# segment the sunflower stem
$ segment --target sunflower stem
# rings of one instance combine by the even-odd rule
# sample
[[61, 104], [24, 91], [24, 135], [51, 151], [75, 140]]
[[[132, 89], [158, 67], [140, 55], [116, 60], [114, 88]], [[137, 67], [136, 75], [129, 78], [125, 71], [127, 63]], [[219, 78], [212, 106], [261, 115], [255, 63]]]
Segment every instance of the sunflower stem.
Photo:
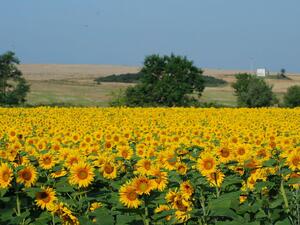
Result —
[[288, 201], [284, 187], [284, 182], [282, 178], [280, 188], [280, 192], [282, 195], [284, 202], [285, 207], [288, 213], [289, 211], [289, 205]]
[[[204, 217], [200, 218], [200, 223], [201, 225], [205, 225], [207, 224], [206, 221], [206, 213], [207, 215], [205, 204], [205, 198], [202, 192], [202, 189], [200, 189], [200, 196], [201, 194], [200, 199], [200, 204], [203, 212], [203, 216]], [[203, 218], [203, 222], [202, 220]]]
[[144, 201], [145, 209], [144, 214], [144, 218], [143, 222], [144, 220], [144, 225], [150, 225], [150, 222], [148, 216], [149, 218], [149, 213], [147, 205], [146, 197], [144, 197]]
[[216, 195], [218, 199], [220, 195], [220, 191], [218, 187], [217, 177], [217, 173], [215, 173], [214, 177], [215, 181]]
[[17, 216], [20, 216], [21, 214], [21, 205], [19, 197], [19, 193], [17, 193], [16, 196], [16, 206]]
[[52, 214], [52, 225], [55, 225], [55, 220], [54, 213], [50, 213]]
[[220, 195], [220, 191], [217, 185], [215, 186], [216, 192], [216, 196], [218, 199]]

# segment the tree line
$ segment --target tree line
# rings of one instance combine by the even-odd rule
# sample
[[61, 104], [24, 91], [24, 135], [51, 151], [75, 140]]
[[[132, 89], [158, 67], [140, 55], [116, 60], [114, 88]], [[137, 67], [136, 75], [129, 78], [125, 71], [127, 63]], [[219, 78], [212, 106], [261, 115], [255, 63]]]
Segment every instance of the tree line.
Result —
[[[146, 57], [140, 72], [136, 74], [126, 74], [122, 77], [112, 76], [105, 79], [125, 80], [128, 82], [137, 81], [136, 85], [127, 88], [124, 93], [120, 93], [112, 100], [112, 106], [148, 107], [164, 106], [171, 107], [188, 107], [192, 106], [197, 107], [201, 106], [199, 100], [205, 87], [209, 86], [209, 82], [216, 83], [221, 82], [216, 79], [209, 78], [203, 75], [203, 71], [194, 65], [193, 61], [181, 56], [177, 56], [173, 54], [162, 56], [155, 54]], [[10, 51], [0, 55], [0, 105], [17, 105], [24, 104], [26, 100], [26, 96], [31, 88], [24, 78], [22, 73], [17, 66], [20, 62], [14, 53]], [[279, 102], [272, 90], [272, 86], [266, 83], [265, 79], [249, 74], [236, 74], [236, 82], [232, 86], [237, 97], [237, 105], [240, 107], [267, 107], [278, 104]], [[294, 85], [288, 89], [284, 97], [284, 107], [295, 107], [300, 106], [300, 85]]]

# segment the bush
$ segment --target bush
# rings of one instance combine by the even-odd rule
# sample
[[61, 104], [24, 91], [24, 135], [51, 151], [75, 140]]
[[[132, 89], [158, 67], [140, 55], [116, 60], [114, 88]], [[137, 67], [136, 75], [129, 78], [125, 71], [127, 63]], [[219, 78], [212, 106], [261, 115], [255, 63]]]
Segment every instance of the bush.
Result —
[[284, 105], [288, 107], [296, 107], [300, 106], [300, 87], [299, 85], [296, 85], [289, 87], [286, 94], [284, 96]]
[[204, 80], [202, 74], [203, 71], [194, 66], [192, 61], [188, 61], [186, 57], [176, 56], [172, 54], [171, 56], [165, 56], [161, 57], [158, 55], [153, 55], [146, 57], [143, 67], [141, 71], [144, 75], [141, 80], [141, 82], [134, 87], [129, 87], [125, 93], [125, 101], [127, 106], [189, 106], [190, 104], [195, 102], [195, 98], [189, 97], [189, 94], [197, 93], [199, 97], [204, 89]]
[[247, 74], [237, 74], [236, 77], [237, 81], [231, 86], [235, 89], [235, 93], [237, 96], [238, 106], [245, 107], [265, 107], [270, 106], [276, 103], [277, 101], [276, 97], [272, 91], [272, 86], [269, 86], [263, 79], [253, 75]]

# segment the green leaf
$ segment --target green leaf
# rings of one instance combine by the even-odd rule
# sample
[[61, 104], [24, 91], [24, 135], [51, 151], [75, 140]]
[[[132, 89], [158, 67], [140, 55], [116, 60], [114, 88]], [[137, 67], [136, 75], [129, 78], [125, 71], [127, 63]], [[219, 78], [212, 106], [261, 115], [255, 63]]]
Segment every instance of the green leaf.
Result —
[[247, 223], [247, 222], [231, 221], [218, 221], [217, 220], [216, 225], [260, 225], [260, 222], [256, 221], [257, 222], [253, 222]]
[[34, 198], [35, 198], [37, 193], [41, 191], [41, 188], [27, 188], [26, 191], [26, 193], [29, 197]]
[[170, 215], [174, 214], [175, 210], [166, 210], [168, 211], [163, 211], [159, 213], [155, 213], [153, 216], [153, 220], [155, 221], [159, 221], [161, 220], [165, 221], [165, 218]]
[[255, 216], [256, 219], [262, 219], [267, 217], [267, 216], [263, 210], [259, 210], [259, 211]]
[[240, 221], [244, 219], [241, 217], [232, 210], [228, 208], [229, 209], [223, 208], [216, 208], [211, 210], [210, 216], [219, 217], [225, 217], [230, 218], [235, 220], [239, 220]]
[[276, 160], [271, 158], [271, 159], [268, 160], [263, 162], [263, 166], [266, 167], [272, 167], [278, 162]]
[[99, 208], [97, 209], [91, 214], [94, 215], [96, 218], [97, 225], [99, 223], [107, 225], [113, 225], [115, 224], [113, 216], [111, 215], [111, 211], [105, 208]]
[[234, 200], [239, 199], [240, 193], [238, 190], [237, 192], [233, 192], [224, 194], [219, 197], [219, 198], [209, 201], [208, 205], [210, 209], [223, 208], [230, 208], [231, 205]]
[[277, 225], [292, 225], [287, 217], [286, 219], [285, 219], [281, 221], [278, 221], [274, 224]]
[[[80, 224], [89, 225], [95, 225], [95, 223], [94, 223], [87, 218], [88, 217], [82, 216], [78, 218], [78, 219], [80, 223]], [[100, 224], [102, 224], [101, 222]]]
[[272, 209], [279, 207], [277, 206], [282, 206], [283, 204], [283, 199], [281, 198], [276, 199], [275, 201], [271, 202], [272, 203], [268, 206]]
[[64, 186], [59, 186], [56, 188], [57, 192], [62, 192], [60, 193], [67, 192], [73, 192], [74, 190], [74, 188], [72, 186], [68, 185]]
[[2, 198], [6, 193], [8, 189], [0, 189], [0, 197]]
[[140, 220], [140, 218], [136, 216], [126, 215], [118, 215], [117, 218], [117, 220], [116, 224], [121, 225], [136, 224], [134, 225], [143, 224], [142, 220]]
[[34, 222], [34, 224], [40, 225], [47, 224], [50, 220], [51, 222], [52, 217], [50, 213], [48, 212], [42, 212], [39, 216]]
[[222, 189], [224, 189], [231, 185], [241, 184], [242, 183], [242, 179], [239, 176], [235, 175], [231, 175], [227, 177], [226, 177], [223, 183], [222, 184]]
[[288, 185], [295, 184], [300, 184], [300, 177], [296, 178], [291, 178], [287, 181], [289, 182], [286, 182], [286, 184], [290, 184]]

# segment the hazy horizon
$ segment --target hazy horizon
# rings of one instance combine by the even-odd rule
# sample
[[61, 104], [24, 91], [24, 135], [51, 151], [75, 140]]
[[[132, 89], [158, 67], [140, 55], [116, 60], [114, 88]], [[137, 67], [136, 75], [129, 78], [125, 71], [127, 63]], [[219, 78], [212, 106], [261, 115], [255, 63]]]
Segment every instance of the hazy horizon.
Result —
[[141, 66], [145, 56], [152, 54], [168, 54], [172, 53], [185, 56], [194, 61], [197, 66], [203, 68], [239, 70], [252, 70], [259, 67], [264, 67], [272, 71], [278, 71], [283, 67], [288, 72], [300, 72], [299, 56], [300, 52], [300, 1], [294, 0], [285, 1], [273, 0], [243, 2], [236, 0], [204, 0], [200, 2], [196, 0], [185, 1], [179, 0], [150, 1], [142, 0], [133, 0], [126, 2], [121, 0], [109, 1], [90, 0], [86, 1], [75, 0], [71, 1], [61, 1], [57, 0], [47, 1], [28, 0], [23, 2], [15, 0], [6, 1], [1, 0], [0, 17], [1, 34], [0, 39], [0, 54], [10, 50], [15, 52], [23, 64], [91, 64], [114, 65]]

